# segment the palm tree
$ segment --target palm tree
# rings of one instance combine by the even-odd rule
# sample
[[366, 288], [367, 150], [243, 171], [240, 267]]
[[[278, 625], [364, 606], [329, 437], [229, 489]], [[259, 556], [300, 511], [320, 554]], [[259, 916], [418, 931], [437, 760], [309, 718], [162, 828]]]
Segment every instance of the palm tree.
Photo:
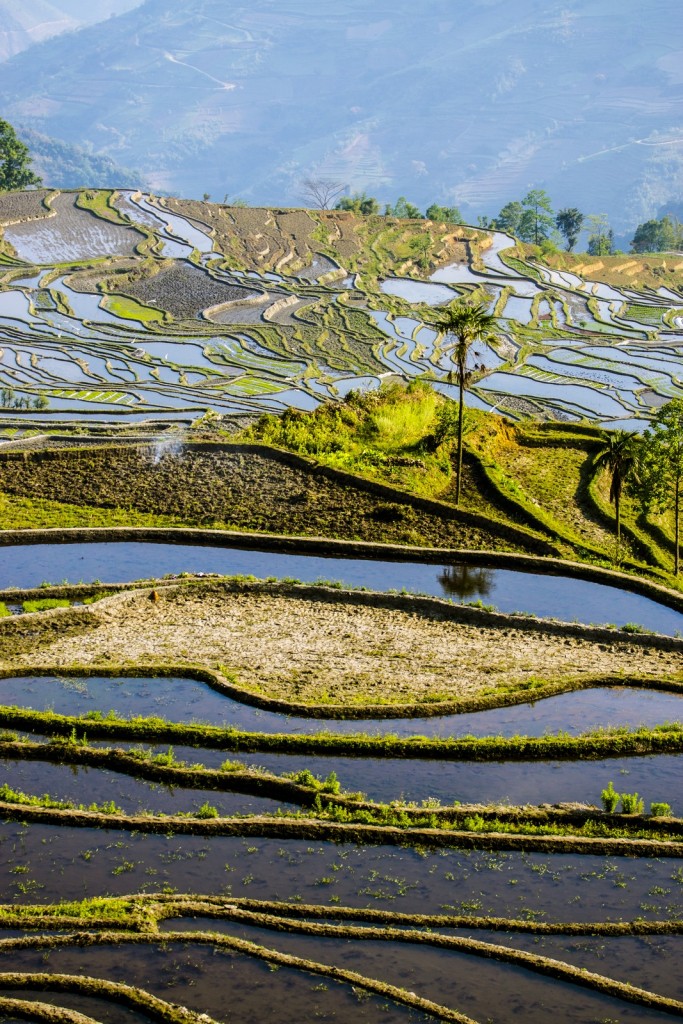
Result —
[[466, 367], [469, 350], [472, 344], [489, 336], [497, 319], [487, 312], [487, 308], [483, 303], [471, 305], [461, 302], [452, 304], [444, 309], [436, 320], [437, 327], [447, 335], [453, 335], [456, 340], [448, 348], [454, 361], [454, 370], [449, 373], [449, 381], [455, 375], [459, 388], [459, 406], [457, 440], [456, 506], [460, 503], [462, 468], [464, 389], [472, 374]]
[[614, 503], [615, 507], [617, 539], [617, 550], [619, 550], [621, 536], [620, 503], [624, 483], [633, 471], [636, 456], [634, 439], [638, 436], [636, 432], [629, 432], [619, 429], [612, 431], [604, 431], [602, 439], [602, 445], [597, 454], [594, 461], [594, 467], [596, 471], [604, 468], [611, 473], [609, 500]]

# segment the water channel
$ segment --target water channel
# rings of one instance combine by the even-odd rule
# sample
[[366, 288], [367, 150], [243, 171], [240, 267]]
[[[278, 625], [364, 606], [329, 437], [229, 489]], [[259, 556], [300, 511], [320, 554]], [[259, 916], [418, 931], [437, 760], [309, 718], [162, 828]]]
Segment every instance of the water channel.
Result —
[[351, 587], [421, 593], [462, 601], [482, 601], [504, 612], [524, 612], [539, 616], [586, 623], [639, 624], [645, 628], [672, 635], [683, 630], [683, 615], [646, 597], [611, 586], [573, 578], [461, 564], [434, 564], [271, 552], [255, 549], [243, 550], [226, 547], [144, 542], [91, 542], [62, 544], [22, 544], [0, 548], [0, 587], [35, 587], [44, 582], [126, 582], [184, 572], [295, 578], [304, 582], [333, 579]]
[[182, 677], [72, 677], [66, 673], [62, 676], [24, 676], [0, 680], [0, 703], [43, 711], [49, 709], [63, 715], [82, 715], [94, 710], [115, 711], [118, 716], [161, 716], [171, 722], [202, 723], [264, 733], [310, 734], [322, 731], [346, 734], [447, 737], [452, 736], [539, 736], [560, 731], [573, 735], [604, 726], [636, 727], [642, 725], [652, 727], [662, 722], [683, 720], [683, 695], [625, 687], [599, 687], [570, 692], [523, 704], [481, 711], [419, 717], [370, 717], [349, 719], [310, 717], [267, 710], [242, 703], [211, 688], [207, 683]]

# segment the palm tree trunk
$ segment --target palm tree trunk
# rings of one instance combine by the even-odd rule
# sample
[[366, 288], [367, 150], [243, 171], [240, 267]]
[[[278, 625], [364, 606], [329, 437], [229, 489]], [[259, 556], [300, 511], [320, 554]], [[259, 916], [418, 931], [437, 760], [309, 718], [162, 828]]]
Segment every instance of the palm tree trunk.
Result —
[[680, 520], [680, 482], [677, 480], [675, 491], [675, 564], [674, 573], [677, 577], [679, 573], [679, 563], [680, 559], [679, 548]]
[[620, 489], [618, 486], [615, 491], [615, 503], [616, 525], [617, 547], [617, 555], [619, 555], [620, 549], [621, 534], [620, 511]]
[[459, 376], [459, 404], [458, 427], [457, 473], [456, 478], [456, 498], [455, 503], [457, 508], [460, 502], [462, 473], [463, 437], [463, 419], [464, 397], [464, 374], [461, 369]]

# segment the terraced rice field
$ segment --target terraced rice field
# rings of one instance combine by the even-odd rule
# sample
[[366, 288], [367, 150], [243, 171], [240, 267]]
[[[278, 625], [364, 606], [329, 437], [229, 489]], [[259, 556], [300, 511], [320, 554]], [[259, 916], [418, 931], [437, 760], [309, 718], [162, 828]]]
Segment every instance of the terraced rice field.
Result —
[[[186, 1024], [256, 1020], [277, 1010], [277, 1020], [449, 1021], [462, 1024], [546, 1022], [551, 1014], [570, 1024], [611, 1021], [656, 1024], [683, 1012], [679, 960], [683, 919], [682, 820], [668, 815], [604, 813], [599, 795], [612, 779], [620, 793], [638, 791], [649, 805], [680, 796], [681, 640], [655, 636], [634, 638], [519, 619], [514, 626], [486, 613], [419, 598], [241, 579], [150, 581], [112, 594], [80, 587], [65, 590], [82, 604], [15, 615], [0, 622], [0, 766], [0, 869], [7, 880], [0, 912], [2, 1010], [10, 1018], [43, 1011], [34, 1004], [63, 1004], [96, 1018], [124, 1005], [129, 1016]], [[554, 659], [553, 679], [537, 679], [530, 704], [529, 679], [494, 677], [512, 657], [539, 672]], [[582, 678], [571, 683], [572, 659], [587, 645], [595, 651]], [[433, 676], [449, 662], [448, 685], [435, 695]], [[392, 689], [377, 688], [393, 659]]]
[[[22, 545], [5, 550], [0, 612], [0, 866], [5, 882], [0, 910], [0, 1014], [6, 1019], [58, 1019], [73, 1024], [126, 1017], [184, 1024], [308, 1021], [510, 1023], [651, 1024], [683, 1015], [680, 951], [683, 917], [681, 786], [683, 676], [680, 603], [594, 582], [462, 563], [439, 565], [311, 556], [319, 540], [308, 551], [230, 550], [219, 533], [195, 548], [126, 536], [95, 543]], [[496, 339], [474, 347], [470, 404], [551, 418], [643, 427], [652, 409], [682, 392], [683, 296], [674, 275], [650, 277], [647, 289], [592, 277], [597, 265], [558, 270], [524, 258], [502, 234], [332, 213], [230, 208], [123, 192], [38, 192], [0, 196], [0, 389], [7, 414], [30, 421], [192, 421], [209, 410], [240, 418], [315, 404], [396, 377], [425, 376], [452, 395], [450, 342], [429, 325], [436, 306], [462, 295], [488, 303], [500, 326]], [[373, 492], [263, 449], [184, 448], [174, 433], [157, 443], [73, 448], [12, 452], [4, 459], [3, 492], [89, 514], [101, 507], [202, 525], [308, 534], [492, 549], [546, 550], [526, 531], [462, 514], [444, 518], [402, 503], [379, 531], [387, 509]], [[572, 544], [609, 543], [584, 516], [568, 509], [562, 472], [579, 477], [583, 457], [551, 448], [545, 472], [527, 483]], [[411, 242], [417, 232], [429, 234], [427, 270], [417, 267]], [[524, 455], [510, 445], [515, 472], [525, 483]], [[251, 575], [305, 578], [257, 583]], [[600, 795], [614, 782], [615, 807]]]
[[[474, 406], [499, 409], [512, 416], [534, 411], [550, 418], [571, 420], [585, 417], [611, 424], [645, 423], [655, 405], [682, 393], [683, 297], [670, 274], [666, 286], [641, 290], [614, 286], [511, 256], [512, 238], [465, 228], [449, 236], [414, 222], [355, 221], [347, 215], [241, 209], [161, 199], [132, 192], [49, 192], [43, 190], [1, 197], [0, 387], [13, 391], [9, 403], [47, 408], [13, 410], [20, 415], [53, 420], [83, 411], [117, 420], [140, 414], [151, 420], [173, 414], [190, 419], [210, 410], [236, 417], [310, 406], [353, 389], [377, 387], [385, 377], [426, 375], [446, 390], [450, 367], [449, 340], [428, 327], [434, 306], [467, 294], [488, 304], [499, 318], [498, 340], [471, 353], [476, 372], [468, 398]], [[411, 231], [431, 231], [431, 270], [420, 270], [410, 258]]]

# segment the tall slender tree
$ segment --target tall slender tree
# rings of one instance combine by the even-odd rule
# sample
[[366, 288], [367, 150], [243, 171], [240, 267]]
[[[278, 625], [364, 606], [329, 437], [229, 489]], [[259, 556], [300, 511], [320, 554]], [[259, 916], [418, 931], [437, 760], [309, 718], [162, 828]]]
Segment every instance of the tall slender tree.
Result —
[[606, 214], [593, 214], [588, 217], [587, 229], [589, 233], [587, 245], [587, 250], [590, 255], [597, 256], [604, 256], [611, 255], [613, 251], [614, 234], [609, 224], [608, 219]]
[[555, 224], [555, 219], [552, 208], [550, 197], [543, 189], [531, 189], [521, 201], [521, 206], [524, 208], [517, 231], [519, 238], [523, 241], [538, 245], [549, 236]]
[[594, 467], [596, 472], [604, 468], [611, 474], [609, 499], [615, 506], [617, 545], [617, 553], [619, 553], [621, 538], [621, 498], [624, 484], [633, 471], [635, 465], [636, 455], [635, 449], [637, 433], [620, 430], [604, 431], [601, 446], [594, 460]]
[[449, 377], [455, 376], [459, 389], [459, 402], [457, 436], [456, 507], [460, 503], [462, 476], [464, 391], [473, 371], [467, 369], [468, 356], [472, 343], [489, 337], [495, 326], [496, 318], [488, 312], [487, 307], [483, 304], [470, 305], [463, 302], [456, 302], [442, 310], [435, 321], [440, 331], [455, 339], [445, 348], [451, 355], [454, 365]]

